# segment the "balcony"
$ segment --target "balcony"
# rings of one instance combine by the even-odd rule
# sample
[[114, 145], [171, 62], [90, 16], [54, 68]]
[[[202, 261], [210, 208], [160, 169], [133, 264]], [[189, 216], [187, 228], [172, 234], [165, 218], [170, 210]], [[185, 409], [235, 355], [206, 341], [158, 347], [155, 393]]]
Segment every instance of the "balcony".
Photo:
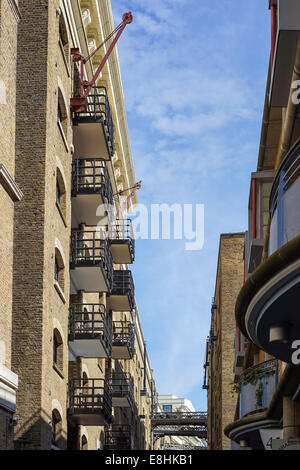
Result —
[[278, 364], [276, 360], [270, 360], [244, 370], [240, 377], [240, 388], [241, 386], [239, 401], [239, 419], [251, 414], [262, 411], [268, 408], [276, 388], [278, 381]]
[[104, 450], [132, 450], [132, 434], [131, 427], [127, 425], [113, 425], [105, 429], [105, 443]]
[[118, 407], [127, 408], [132, 406], [134, 399], [134, 390], [132, 377], [127, 373], [114, 373], [111, 380], [112, 390], [112, 407]]
[[251, 367], [243, 371], [239, 379], [238, 387], [239, 395], [238, 409], [234, 421], [226, 426], [224, 430], [225, 435], [233, 442], [239, 445], [239, 450], [247, 449], [260, 450], [270, 450], [270, 442], [271, 438], [276, 439], [281, 431], [280, 414], [270, 412], [277, 387], [278, 381], [278, 361], [273, 359]]
[[107, 316], [105, 306], [101, 304], [87, 304], [77, 303], [70, 306], [69, 327], [69, 356], [71, 356], [71, 360], [75, 360], [76, 357], [95, 358], [104, 358], [111, 357], [112, 347], [112, 324], [110, 318]]
[[108, 99], [106, 88], [102, 87], [94, 87], [88, 96], [88, 103], [87, 112], [76, 115], [73, 121], [73, 131], [74, 153], [75, 158], [102, 158], [109, 161], [113, 155], [114, 149], [114, 130], [111, 112]]
[[113, 270], [113, 279], [112, 286], [110, 294], [108, 301], [110, 310], [117, 311], [119, 312], [124, 311], [128, 312], [133, 310], [135, 304], [134, 299], [134, 285], [132, 275], [130, 270]]
[[270, 196], [270, 214], [271, 220], [269, 242], [269, 257], [252, 274], [243, 286], [237, 300], [236, 309], [237, 322], [245, 335], [260, 348], [274, 357], [288, 363], [293, 363], [292, 356], [294, 351], [292, 347], [294, 341], [300, 338], [299, 300], [300, 296], [300, 207], [299, 203], [300, 193], [300, 140], [290, 150], [275, 177]]
[[101, 379], [92, 379], [75, 379], [71, 380], [69, 388], [69, 402], [68, 417], [70, 422], [75, 425], [94, 426], [102, 426], [111, 422], [112, 412], [112, 404], [111, 387], [108, 381]]
[[299, 0], [291, 0], [285, 1], [281, 0], [277, 2], [277, 33], [273, 67], [271, 81], [269, 100], [271, 106], [278, 107], [285, 107], [287, 106], [296, 54], [298, 40], [300, 29], [300, 5]]
[[80, 223], [85, 223], [86, 225], [97, 226], [100, 220], [105, 214], [101, 212], [97, 214], [97, 210], [100, 205], [105, 204], [113, 205], [113, 192], [105, 160], [92, 158], [88, 159], [78, 158], [73, 161], [72, 168], [72, 226], [76, 226]]
[[132, 359], [135, 351], [134, 347], [135, 337], [135, 331], [134, 326], [132, 323], [125, 321], [113, 321], [113, 331], [112, 354], [112, 359]]
[[111, 252], [106, 240], [101, 238], [102, 234], [101, 231], [73, 230], [71, 236], [71, 248], [70, 265], [71, 287], [71, 293], [81, 290], [88, 292], [109, 292], [112, 285], [113, 267]]
[[130, 219], [123, 220], [119, 219], [109, 225], [108, 238], [114, 262], [117, 264], [129, 264], [133, 263], [135, 256], [135, 243], [132, 225], [132, 223]]

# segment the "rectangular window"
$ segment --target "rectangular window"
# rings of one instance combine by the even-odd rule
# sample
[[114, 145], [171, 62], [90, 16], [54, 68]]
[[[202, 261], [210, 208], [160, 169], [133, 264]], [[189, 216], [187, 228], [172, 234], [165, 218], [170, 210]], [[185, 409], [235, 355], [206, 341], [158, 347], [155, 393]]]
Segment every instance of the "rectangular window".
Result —
[[172, 405], [163, 405], [163, 411], [166, 412], [172, 412]]

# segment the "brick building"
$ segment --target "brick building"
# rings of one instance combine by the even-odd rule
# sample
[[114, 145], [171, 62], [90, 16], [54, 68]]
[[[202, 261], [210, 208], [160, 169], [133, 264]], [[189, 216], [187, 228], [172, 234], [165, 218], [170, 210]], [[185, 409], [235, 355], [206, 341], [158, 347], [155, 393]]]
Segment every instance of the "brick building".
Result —
[[[300, 289], [299, 285], [300, 227], [299, 197], [300, 189], [300, 125], [299, 102], [300, 38], [300, 5], [298, 0], [270, 0], [266, 3], [271, 15], [271, 50], [266, 89], [260, 142], [256, 169], [250, 175], [249, 205], [245, 209], [248, 213], [248, 227], [245, 235], [244, 252], [244, 280], [233, 301], [235, 314], [232, 320], [232, 337], [235, 331], [234, 350], [230, 352], [233, 363], [232, 380], [235, 390], [235, 411], [231, 421], [221, 429], [231, 441], [231, 449], [278, 450], [300, 450], [300, 391], [299, 346], [300, 331], [299, 308]], [[211, 362], [208, 367], [217, 378], [219, 373], [217, 364]], [[217, 402], [213, 411], [219, 415]], [[224, 392], [220, 397], [221, 404], [224, 399]], [[225, 439], [219, 433], [219, 441]]]
[[207, 344], [206, 372], [207, 376], [207, 383], [205, 387], [207, 391], [208, 414], [207, 421], [207, 437], [209, 450], [229, 450], [231, 441], [224, 435], [224, 428], [233, 420], [236, 404], [236, 399], [232, 390], [233, 386], [234, 342], [236, 326], [234, 312], [236, 297], [243, 283], [243, 269], [244, 233], [236, 233], [234, 234], [221, 234], [220, 240], [217, 272], [214, 297], [212, 305], [211, 328]]
[[[80, 70], [71, 58], [71, 48], [79, 48], [86, 58], [114, 29], [110, 3], [97, 0], [70, 1], [66, 0], [3, 0], [0, 4], [0, 130], [1, 148], [0, 171], [0, 302], [1, 308], [0, 329], [0, 448], [29, 449], [150, 449], [152, 444], [150, 419], [156, 392], [137, 307], [130, 265], [134, 260], [135, 248], [130, 220], [122, 212], [130, 213], [137, 200], [136, 192], [128, 201], [124, 212], [120, 211], [120, 197], [114, 194], [136, 184], [127, 127], [117, 51], [114, 49], [89, 96], [87, 112], [80, 114], [72, 112], [69, 100], [78, 94]], [[91, 80], [107, 49], [105, 44], [84, 67], [84, 79]], [[101, 204], [111, 205], [117, 218], [107, 220], [106, 212], [96, 211]]]

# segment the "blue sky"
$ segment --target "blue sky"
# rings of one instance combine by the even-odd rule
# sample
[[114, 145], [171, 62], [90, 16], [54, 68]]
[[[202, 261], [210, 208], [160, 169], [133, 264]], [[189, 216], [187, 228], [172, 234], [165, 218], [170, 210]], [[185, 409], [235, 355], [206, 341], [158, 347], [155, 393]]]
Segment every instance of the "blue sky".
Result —
[[250, 174], [256, 167], [270, 47], [270, 21], [267, 0], [111, 0], [116, 25], [119, 23], [122, 13], [131, 10], [135, 21], [127, 27], [118, 44], [118, 48], [131, 146], [137, 180], [143, 180], [142, 188], [139, 192], [139, 202], [148, 205], [152, 203], [205, 204], [205, 244], [201, 251], [185, 251], [184, 240], [136, 240], [136, 260], [132, 268], [135, 281], [137, 302], [157, 387], [159, 393], [172, 393], [189, 398], [197, 409], [206, 409], [206, 392], [202, 390], [205, 341], [209, 330], [211, 300], [214, 294], [217, 259], [220, 233], [237, 232], [246, 230]]

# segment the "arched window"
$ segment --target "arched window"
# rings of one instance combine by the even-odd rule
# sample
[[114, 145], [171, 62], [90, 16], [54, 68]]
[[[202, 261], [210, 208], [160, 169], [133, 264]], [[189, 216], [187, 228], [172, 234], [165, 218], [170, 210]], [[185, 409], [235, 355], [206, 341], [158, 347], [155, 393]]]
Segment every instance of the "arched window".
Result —
[[63, 258], [58, 248], [56, 246], [55, 251], [54, 271], [54, 278], [55, 280], [59, 285], [62, 290], [64, 290], [64, 286], [65, 282], [64, 283], [65, 269]]
[[62, 371], [63, 367], [63, 343], [61, 335], [59, 331], [55, 328], [53, 332], [53, 365], [55, 365], [58, 369]]
[[62, 425], [62, 420], [59, 411], [55, 408], [52, 412], [52, 418], [51, 422], [52, 432], [52, 445], [56, 447], [59, 447], [61, 437]]
[[83, 386], [88, 386], [88, 377], [86, 373], [87, 372], [83, 372], [82, 378]]
[[81, 450], [88, 450], [88, 443], [87, 439], [85, 435], [83, 435], [81, 439]]
[[59, 39], [60, 45], [64, 54], [65, 54], [65, 57], [68, 61], [69, 57], [69, 43], [67, 30], [66, 25], [63, 14], [61, 14], [59, 20]]
[[58, 99], [57, 118], [57, 122], [64, 134], [65, 138], [67, 138], [67, 116], [68, 118], [67, 111], [65, 101], [62, 93], [59, 87], [58, 92]]
[[64, 180], [61, 172], [59, 168], [57, 166], [56, 173], [56, 203], [64, 219], [66, 219], [66, 190]]

